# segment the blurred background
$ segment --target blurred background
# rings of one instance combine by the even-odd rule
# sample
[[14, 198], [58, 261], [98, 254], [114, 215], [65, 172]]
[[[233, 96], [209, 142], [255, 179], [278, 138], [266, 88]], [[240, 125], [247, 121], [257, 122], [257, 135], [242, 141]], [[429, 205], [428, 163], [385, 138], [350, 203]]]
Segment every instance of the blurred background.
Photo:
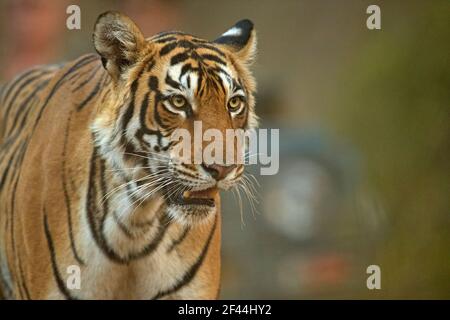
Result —
[[[230, 194], [224, 194], [223, 225], [223, 277], [221, 298], [273, 299], [350, 298], [450, 298], [450, 4], [449, 0], [423, 1], [312, 1], [239, 0], [217, 1], [195, 0], [103, 1], [1, 0], [0, 7], [0, 82], [33, 65], [64, 61], [92, 51], [91, 32], [97, 16], [105, 10], [119, 10], [133, 18], [147, 36], [166, 30], [180, 30], [208, 39], [214, 39], [241, 18], [250, 18], [255, 23], [259, 41], [259, 54], [253, 68], [258, 82], [257, 110], [262, 120], [261, 128], [280, 128], [280, 172], [273, 176], [260, 176], [258, 167], [248, 167], [259, 181], [257, 212], [253, 214], [249, 203], [244, 197], [242, 214], [237, 200]], [[368, 30], [366, 8], [373, 3], [381, 7], [381, 30]], [[381, 290], [368, 290], [366, 268], [373, 263], [381, 267]], [[72, 3], [81, 7], [81, 30], [68, 30], [66, 9]]]

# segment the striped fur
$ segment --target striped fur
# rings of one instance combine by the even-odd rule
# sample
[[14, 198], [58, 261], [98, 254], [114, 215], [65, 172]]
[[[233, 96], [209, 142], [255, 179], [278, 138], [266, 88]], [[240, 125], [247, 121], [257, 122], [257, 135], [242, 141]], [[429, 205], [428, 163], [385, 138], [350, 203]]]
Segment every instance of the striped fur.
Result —
[[[86, 55], [64, 65], [36, 67], [20, 75], [1, 89], [0, 106], [0, 295], [11, 299], [208, 299], [218, 297], [220, 278], [220, 198], [217, 194], [214, 207], [181, 206], [171, 201], [173, 195], [184, 190], [202, 190], [217, 183], [200, 165], [174, 165], [170, 135], [177, 127], [191, 129], [193, 119], [202, 121], [205, 129], [250, 128], [256, 125], [253, 96], [255, 85], [247, 66], [254, 54], [255, 34], [249, 21], [236, 24], [241, 33], [230, 32], [212, 43], [180, 32], [162, 33], [145, 40], [132, 21], [120, 14], [109, 12], [99, 17], [94, 34], [94, 44], [99, 55]], [[76, 265], [81, 269], [81, 289], [67, 287], [68, 267]], [[237, 92], [245, 98], [243, 108], [234, 114], [227, 109], [227, 100]], [[239, 179], [243, 168], [238, 166], [219, 186], [225, 190]], [[169, 99], [175, 94], [184, 95], [189, 103], [183, 109], [174, 109]]]

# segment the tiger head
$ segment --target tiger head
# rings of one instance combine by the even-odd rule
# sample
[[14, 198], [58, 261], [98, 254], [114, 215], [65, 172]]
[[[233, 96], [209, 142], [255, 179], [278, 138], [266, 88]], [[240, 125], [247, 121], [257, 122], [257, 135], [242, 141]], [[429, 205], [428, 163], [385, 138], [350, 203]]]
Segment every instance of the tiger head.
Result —
[[194, 122], [202, 122], [202, 130], [215, 129], [223, 133], [228, 129], [251, 129], [257, 126], [257, 118], [254, 111], [255, 82], [249, 70], [256, 51], [256, 37], [252, 22], [245, 20], [240, 21], [214, 41], [208, 41], [180, 32], [165, 32], [146, 39], [133, 21], [120, 13], [106, 12], [98, 18], [93, 35], [94, 45], [101, 58], [104, 67], [112, 79], [107, 98], [100, 106], [93, 126], [96, 142], [103, 155], [131, 186], [134, 197], [142, 201], [156, 197], [162, 198], [171, 217], [183, 223], [192, 224], [211, 216], [216, 212], [218, 189], [227, 189], [236, 185], [243, 176], [243, 164], [207, 163], [187, 163], [180, 160], [174, 150], [178, 143], [170, 138], [176, 129], [186, 129], [194, 136]]

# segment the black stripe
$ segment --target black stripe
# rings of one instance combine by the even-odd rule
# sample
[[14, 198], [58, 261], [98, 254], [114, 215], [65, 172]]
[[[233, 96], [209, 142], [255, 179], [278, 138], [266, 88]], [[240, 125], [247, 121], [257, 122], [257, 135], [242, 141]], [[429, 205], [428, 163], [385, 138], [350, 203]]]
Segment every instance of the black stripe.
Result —
[[179, 31], [164, 31], [166, 32], [161, 32], [152, 37], [153, 42], [155, 40], [160, 39], [166, 36], [173, 35], [185, 35], [187, 34]]
[[22, 265], [22, 260], [21, 262], [20, 254], [18, 254], [18, 258], [19, 272], [21, 280], [21, 286], [25, 294], [25, 298], [28, 300], [31, 300], [31, 296], [27, 286], [25, 277]]
[[195, 70], [190, 63], [188, 63], [184, 65], [183, 66], [180, 73], [179, 77], [179, 81], [180, 81], [183, 75], [189, 71], [191, 71], [191, 72]]
[[68, 75], [82, 67], [98, 59], [98, 57], [94, 55], [88, 55], [80, 60], [74, 65], [66, 71], [63, 75], [56, 83], [47, 97], [37, 116], [35, 123], [32, 130], [32, 134], [37, 126], [44, 111], [46, 107], [50, 100], [59, 88], [60, 87], [64, 84]]
[[138, 88], [140, 78], [144, 70], [144, 67], [142, 67], [135, 80], [132, 82], [130, 90], [130, 102], [124, 114], [123, 113], [122, 124], [122, 137], [123, 137], [126, 131], [127, 126], [133, 115], [135, 106], [135, 98], [136, 92]]
[[86, 211], [92, 235], [99, 248], [100, 248], [107, 258], [116, 263], [125, 264], [131, 260], [141, 258], [153, 252], [159, 245], [166, 231], [170, 224], [170, 220], [165, 213], [160, 219], [160, 223], [158, 231], [152, 241], [139, 252], [131, 254], [126, 257], [121, 257], [108, 246], [105, 238], [104, 231], [105, 222], [108, 208], [104, 205], [104, 211], [102, 217], [98, 220], [98, 214], [97, 201], [98, 193], [95, 184], [95, 180], [97, 177], [97, 172], [96, 165], [98, 157], [96, 148], [95, 146], [92, 153], [89, 177], [86, 206]]
[[[5, 119], [7, 116], [12, 106], [19, 95], [26, 87], [29, 84], [35, 80], [38, 79], [46, 73], [45, 71], [42, 72], [34, 76], [29, 78], [22, 84], [21, 84], [20, 88], [17, 89], [9, 102], [7, 103]], [[7, 102], [6, 100], [5, 103]]]
[[167, 230], [171, 223], [171, 221], [166, 212], [164, 212], [159, 219], [159, 228], [157, 233], [153, 239], [148, 245], [144, 247], [144, 249], [137, 253], [133, 254], [129, 256], [129, 259], [136, 259], [144, 257], [148, 255], [157, 249], [163, 238]]
[[203, 73], [201, 69], [198, 73], [197, 86], [197, 95], [200, 96], [201, 96], [204, 89], [202, 87], [203, 77]]
[[[143, 151], [144, 149], [144, 153], [150, 151], [151, 149], [151, 144], [145, 140], [143, 139], [144, 131], [140, 128], [139, 128], [136, 130], [135, 137], [139, 143], [142, 149]], [[150, 172], [151, 174], [151, 171]]]
[[216, 74], [220, 74], [218, 73], [222, 74], [228, 78], [231, 78], [229, 74], [220, 66], [213, 66], [215, 67], [211, 67], [208, 69], [212, 71]]
[[92, 152], [90, 164], [89, 178], [87, 194], [86, 207], [86, 212], [91, 233], [97, 245], [102, 251], [105, 255], [108, 258], [112, 261], [116, 261], [120, 262], [121, 258], [119, 257], [107, 246], [102, 237], [100, 237], [98, 230], [99, 229], [98, 222], [95, 216], [98, 209], [96, 204], [97, 202], [97, 192], [95, 184], [95, 180], [97, 175], [96, 169], [97, 155], [97, 149], [98, 148], [94, 147]]
[[[163, 236], [168, 225], [160, 229], [151, 243], [140, 252], [124, 257], [120, 256], [108, 246], [104, 233], [105, 222], [107, 215], [108, 206], [103, 203], [103, 213], [99, 220], [98, 216], [99, 210], [97, 206], [98, 200], [98, 193], [96, 189], [95, 180], [97, 177], [97, 172], [96, 165], [98, 157], [96, 146], [94, 148], [91, 159], [91, 167], [89, 176], [89, 180], [86, 205], [86, 211], [91, 232], [92, 235], [97, 245], [109, 260], [116, 263], [123, 264], [127, 264], [130, 260], [140, 258], [151, 252], [157, 247]], [[106, 189], [103, 182], [100, 183], [104, 193]], [[100, 170], [104, 169], [102, 164]], [[102, 176], [101, 171], [98, 175]]]
[[16, 127], [17, 122], [19, 117], [22, 113], [22, 112], [26, 112], [27, 115], [29, 111], [29, 107], [27, 108], [28, 103], [32, 100], [31, 99], [35, 98], [36, 94], [40, 91], [48, 84], [50, 80], [45, 80], [45, 81], [38, 85], [33, 91], [21, 104], [19, 108], [18, 108], [11, 126], [6, 134], [6, 136], [8, 136], [13, 132]]
[[224, 84], [222, 78], [218, 75], [216, 73], [215, 78], [216, 82], [219, 84], [223, 93], [226, 93], [225, 85]]
[[190, 75], [188, 75], [187, 82], [187, 86], [190, 90], [191, 86], [191, 80]]
[[15, 87], [18, 86], [21, 81], [22, 80], [33, 73], [38, 72], [42, 72], [42, 69], [40, 68], [36, 68], [27, 71], [18, 76], [17, 78], [12, 80], [12, 81], [7, 88], [5, 92], [4, 99], [2, 102], [5, 103], [7, 100], [9, 96]]
[[[170, 220], [165, 211], [159, 219], [159, 223], [158, 230], [156, 234], [150, 243], [145, 246], [141, 251], [134, 253], [130, 254], [126, 257], [121, 257], [109, 249], [109, 258], [112, 258], [113, 261], [123, 264], [130, 263], [128, 261], [142, 258], [150, 254], [156, 250], [164, 237], [167, 230], [170, 225]], [[104, 232], [104, 218], [101, 224], [101, 232], [103, 241], [105, 241]]]
[[[9, 171], [12, 167], [13, 170], [16, 169], [19, 164], [20, 159], [23, 152], [25, 148], [25, 142], [21, 142], [16, 148], [10, 155], [9, 161], [7, 166], [3, 173], [2, 177], [0, 181], [0, 190], [2, 190], [8, 176]], [[16, 152], [20, 150], [19, 154]], [[15, 163], [12, 162], [16, 159]], [[17, 157], [17, 158], [14, 157], [18, 156]]]
[[177, 38], [172, 36], [168, 36], [168, 37], [158, 39], [153, 42], [159, 43], [163, 43], [171, 41], [176, 41], [177, 39]]
[[215, 215], [214, 223], [207, 240], [200, 254], [193, 265], [187, 270], [183, 276], [180, 281], [178, 281], [175, 285], [168, 289], [160, 292], [152, 298], [154, 300], [173, 293], [177, 291], [190, 283], [197, 273], [203, 262], [205, 258], [207, 253], [213, 236], [216, 228], [217, 222], [217, 215]]
[[183, 241], [186, 237], [190, 230], [190, 228], [189, 226], [185, 226], [183, 231], [181, 235], [176, 239], [175, 239], [167, 250], [167, 253], [169, 253]]
[[[126, 141], [126, 143], [121, 145], [124, 147], [124, 157], [127, 158], [135, 158], [135, 160], [142, 163], [142, 165], [145, 165], [145, 160], [141, 157], [145, 157], [146, 155], [145, 153], [138, 151], [137, 150], [136, 146], [132, 140], [128, 140], [130, 141]], [[122, 140], [122, 141], [123, 142], [125, 139]]]
[[197, 45], [198, 48], [207, 49], [211, 50], [215, 52], [225, 58], [227, 58], [226, 57], [225, 53], [216, 47], [215, 47], [212, 45], [204, 43]]
[[21, 87], [17, 89], [9, 102], [6, 100], [4, 102], [8, 104], [7, 108], [7, 112], [9, 108], [10, 109], [13, 104], [15, 100], [18, 96], [26, 87], [29, 84], [35, 80], [40, 78], [41, 77], [46, 75], [46, 74], [50, 72], [47, 70], [42, 70], [41, 72], [31, 77], [30, 77], [19, 86]]
[[[100, 178], [100, 183], [102, 199], [107, 193], [107, 187], [105, 174], [106, 172], [106, 166], [105, 159], [101, 157], [100, 162], [100, 170], [99, 174]], [[108, 214], [109, 210], [109, 203], [108, 199], [106, 199], [102, 201], [103, 209], [103, 215], [105, 216]]]
[[71, 201], [67, 188], [66, 164], [67, 148], [71, 118], [72, 118], [72, 111], [69, 115], [65, 132], [63, 145], [62, 158], [62, 169], [61, 174], [62, 184], [65, 202], [67, 214], [67, 220], [69, 232], [69, 236], [71, 249], [76, 260], [80, 265], [85, 265], [84, 260], [80, 257], [76, 248], [74, 236], [73, 231], [72, 214]]
[[[18, 127], [19, 128], [24, 128], [25, 125], [28, 118], [29, 114], [34, 107], [40, 102], [38, 98], [35, 98], [35, 99], [30, 105], [27, 109]], [[21, 132], [21, 130], [19, 129], [14, 136], [19, 136]], [[14, 132], [9, 133], [12, 135], [13, 133]]]
[[[165, 126], [161, 118], [160, 114], [158, 110], [158, 106], [161, 99], [161, 96], [157, 94], [156, 94], [154, 98], [155, 102], [154, 100], [153, 114], [155, 121], [159, 126], [160, 128], [164, 128]], [[162, 134], [160, 132], [158, 135], [158, 144], [161, 145]]]
[[[16, 179], [13, 185], [13, 195], [11, 199], [10, 225], [10, 231], [11, 237], [10, 235], [11, 246], [12, 256], [14, 260], [17, 259], [16, 256], [15, 236], [14, 227], [14, 221], [15, 201], [15, 197], [18, 183], [20, 175], [20, 171], [16, 176]], [[13, 274], [13, 278], [18, 278], [15, 274], [16, 272], [15, 268], [12, 268], [11, 271]]]
[[[14, 102], [18, 95], [25, 87], [25, 86], [29, 84], [33, 81], [40, 78], [41, 76], [45, 74], [45, 72], [42, 72], [37, 75], [26, 80], [17, 91], [16, 91], [11, 100], [7, 105], [5, 109], [6, 110], [3, 117], [3, 121], [2, 123], [3, 127], [6, 127], [7, 121], [8, 120], [10, 111], [14, 108], [11, 107], [14, 105]], [[5, 104], [7, 102], [6, 98], [5, 100]]]
[[171, 65], [175, 65], [184, 61], [190, 58], [190, 56], [188, 52], [186, 51], [179, 53], [175, 55], [171, 58], [170, 63]]
[[[148, 109], [149, 101], [149, 92], [147, 92], [142, 102], [140, 112], [140, 120], [141, 126], [139, 129], [139, 133], [142, 137], [143, 134], [156, 135], [158, 136], [158, 140], [159, 142], [161, 138], [160, 135], [161, 135], [160, 131], [150, 129], [147, 125], [147, 123], [146, 118]], [[158, 95], [155, 95], [155, 100], [157, 99], [156, 96]], [[155, 106], [156, 108], [156, 104], [155, 102]]]
[[203, 60], [208, 60], [213, 61], [220, 64], [225, 65], [226, 65], [226, 62], [220, 58], [214, 55], [210, 54], [204, 54], [200, 56]]
[[131, 198], [131, 200], [133, 203], [138, 201], [139, 200], [133, 193], [133, 191], [130, 185], [128, 183], [126, 186], [127, 196]]
[[[13, 176], [11, 180], [12, 189], [13, 191], [10, 204], [11, 209], [9, 213], [6, 217], [5, 229], [4, 234], [10, 234], [10, 238], [11, 254], [9, 260], [7, 257], [7, 262], [11, 275], [12, 279], [16, 279], [16, 273], [15, 266], [10, 265], [14, 262], [17, 261], [15, 248], [14, 225], [14, 207], [15, 193], [18, 181], [19, 174], [19, 170], [13, 171]], [[18, 148], [11, 154], [15, 156]], [[7, 171], [9, 170], [8, 168], [12, 165], [8, 165]], [[17, 158], [20, 159], [20, 156]], [[18, 293], [21, 294], [21, 292]], [[11, 163], [11, 158], [10, 161]]]
[[244, 90], [243, 88], [238, 81], [235, 80], [237, 79], [232, 79], [233, 89], [234, 91], [243, 90]]
[[158, 91], [158, 84], [159, 82], [157, 77], [155, 76], [151, 76], [148, 81], [148, 85], [150, 89], [150, 90], [154, 91]]
[[127, 226], [123, 224], [123, 223], [117, 215], [117, 211], [115, 210], [113, 210], [112, 215], [114, 219], [120, 230], [124, 233], [127, 238], [133, 239], [135, 238], [131, 231], [129, 230]]
[[95, 87], [91, 92], [85, 99], [84, 101], [77, 106], [77, 112], [81, 111], [97, 94], [99, 91], [101, 87], [102, 78], [97, 83]]
[[214, 78], [208, 77], [207, 80], [210, 86], [214, 87], [213, 88], [216, 92], [219, 91], [219, 87]]
[[[26, 144], [27, 143], [23, 142], [20, 151], [15, 167], [20, 166], [19, 170], [15, 170], [15, 176], [10, 181], [14, 181], [15, 178], [15, 182], [12, 182], [13, 188], [11, 200], [10, 225], [10, 232], [11, 236], [10, 238], [12, 255], [15, 261], [18, 261], [16, 251], [15, 233], [14, 224], [15, 202], [17, 190], [18, 183], [20, 179], [21, 169], [21, 165], [23, 161], [25, 153], [26, 148]], [[15, 268], [11, 269], [13, 274], [13, 278], [17, 279], [19, 278], [16, 272]]]
[[12, 166], [10, 164], [13, 159], [13, 157], [12, 156], [9, 160], [9, 164], [8, 164], [3, 172], [2, 177], [0, 180], [0, 190], [3, 189], [4, 184], [8, 175], [9, 171]]
[[142, 102], [140, 112], [140, 116], [141, 128], [143, 132], [147, 133], [149, 130], [146, 123], [146, 118], [149, 101], [149, 92], [147, 92]]
[[[155, 120], [158, 125], [162, 126], [161, 120], [158, 113], [157, 108], [158, 105], [161, 100], [161, 94], [158, 88], [159, 84], [158, 83], [158, 78], [155, 76], [151, 76], [148, 81], [148, 85], [151, 90], [155, 92], [154, 96], [153, 115]], [[152, 130], [146, 126], [145, 116], [148, 108], [141, 108], [141, 114], [140, 118], [141, 124], [141, 128], [145, 134], [152, 134], [157, 136], [157, 140], [159, 145], [161, 145], [162, 135], [159, 130]]]
[[175, 89], [180, 89], [180, 84], [172, 79], [170, 75], [167, 72], [165, 79], [165, 83]]
[[71, 91], [74, 92], [75, 92], [82, 88], [85, 85], [91, 81], [95, 76], [97, 72], [100, 68], [100, 65], [99, 65], [93, 70], [92, 70], [91, 74], [89, 74], [88, 78], [79, 84], [76, 88]]
[[138, 85], [138, 79], [135, 79], [132, 84], [131, 86], [130, 93], [130, 102], [124, 114], [123, 113], [122, 124], [122, 130], [124, 134], [126, 132], [126, 128], [132, 117], [134, 112], [135, 102], [135, 96]]
[[189, 49], [193, 49], [197, 46], [195, 44], [190, 41], [184, 39], [177, 41], [177, 46], [181, 48]]
[[190, 40], [192, 41], [200, 44], [206, 44], [209, 42], [206, 40], [194, 37]]
[[50, 254], [51, 260], [51, 264], [53, 275], [58, 287], [59, 291], [63, 294], [66, 299], [71, 300], [77, 300], [77, 298], [73, 297], [68, 290], [62, 278], [58, 269], [54, 244], [49, 228], [46, 209], [44, 207], [43, 212], [44, 214], [43, 219], [44, 229]]
[[177, 47], [177, 42], [171, 42], [162, 47], [162, 48], [159, 52], [160, 57], [164, 57], [162, 56], [166, 55], [172, 51]]
[[[70, 83], [70, 85], [75, 85], [76, 81], [81, 80], [84, 76], [92, 71], [91, 69], [87, 69], [73, 74], [68, 78], [67, 79]], [[71, 81], [75, 78], [78, 78], [73, 82]]]

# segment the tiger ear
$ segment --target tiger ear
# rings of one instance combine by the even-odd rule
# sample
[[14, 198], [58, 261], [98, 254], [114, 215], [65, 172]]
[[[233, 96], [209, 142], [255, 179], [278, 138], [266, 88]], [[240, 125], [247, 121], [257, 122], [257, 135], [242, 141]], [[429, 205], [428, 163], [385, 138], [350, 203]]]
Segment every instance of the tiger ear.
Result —
[[118, 12], [108, 11], [99, 16], [94, 28], [93, 38], [95, 49], [101, 57], [103, 65], [112, 77], [116, 80], [120, 78], [124, 71], [135, 63], [138, 59], [139, 55], [145, 44], [145, 40], [140, 30], [132, 20], [126, 16]]
[[245, 19], [238, 22], [224, 33], [218, 38], [213, 42], [215, 43], [225, 45], [241, 59], [248, 63], [252, 62], [256, 53], [256, 45], [257, 41], [253, 23], [249, 19]]

